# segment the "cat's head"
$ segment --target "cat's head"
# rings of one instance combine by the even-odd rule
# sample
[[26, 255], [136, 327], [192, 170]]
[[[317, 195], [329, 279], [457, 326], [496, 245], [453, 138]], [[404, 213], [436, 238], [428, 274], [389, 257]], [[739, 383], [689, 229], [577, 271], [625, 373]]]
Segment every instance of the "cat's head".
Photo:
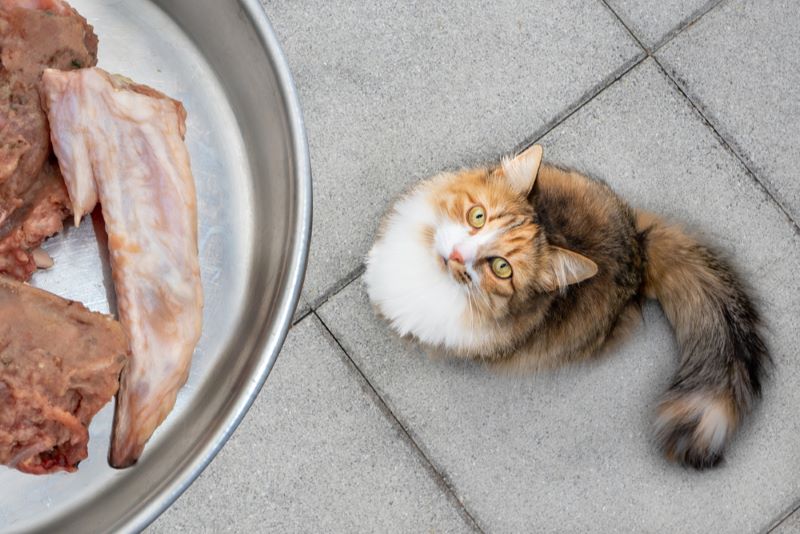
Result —
[[456, 351], [472, 352], [484, 350], [497, 341], [498, 329], [533, 306], [538, 296], [552, 293], [593, 276], [598, 271], [594, 262], [576, 253], [550, 245], [529, 200], [542, 161], [542, 147], [535, 145], [514, 158], [504, 159], [499, 165], [437, 175], [419, 185], [395, 205], [384, 220], [381, 232], [368, 258], [365, 278], [370, 296], [380, 311], [402, 335], [411, 334], [426, 343]]

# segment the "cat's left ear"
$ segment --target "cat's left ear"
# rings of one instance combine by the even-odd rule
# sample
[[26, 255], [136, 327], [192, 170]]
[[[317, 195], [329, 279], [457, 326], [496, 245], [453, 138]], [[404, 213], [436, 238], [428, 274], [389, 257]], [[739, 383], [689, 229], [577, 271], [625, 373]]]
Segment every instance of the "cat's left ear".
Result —
[[564, 290], [567, 286], [578, 283], [593, 277], [598, 273], [598, 267], [596, 263], [590, 259], [576, 252], [559, 247], [551, 246], [546, 269], [544, 271], [544, 285], [550, 291]]
[[543, 155], [543, 149], [541, 145], [533, 145], [518, 155], [513, 158], [504, 158], [501, 165], [505, 177], [514, 190], [520, 193], [522, 196], [527, 197], [533, 187], [539, 171]]

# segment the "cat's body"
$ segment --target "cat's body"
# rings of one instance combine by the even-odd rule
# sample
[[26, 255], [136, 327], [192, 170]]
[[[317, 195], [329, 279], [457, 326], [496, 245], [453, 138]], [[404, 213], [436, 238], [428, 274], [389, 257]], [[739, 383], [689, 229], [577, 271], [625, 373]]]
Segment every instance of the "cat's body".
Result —
[[399, 334], [412, 337], [434, 351], [481, 360], [511, 370], [538, 370], [583, 360], [601, 352], [636, 323], [642, 298], [658, 298], [676, 332], [681, 350], [681, 367], [659, 408], [655, 429], [668, 457], [699, 468], [716, 464], [736, 427], [757, 396], [768, 355], [758, 333], [758, 316], [731, 270], [702, 245], [652, 215], [632, 209], [606, 185], [574, 171], [541, 164], [541, 147], [534, 147], [501, 165], [439, 175], [422, 183], [398, 201], [387, 214], [367, 262], [365, 278], [371, 301]]

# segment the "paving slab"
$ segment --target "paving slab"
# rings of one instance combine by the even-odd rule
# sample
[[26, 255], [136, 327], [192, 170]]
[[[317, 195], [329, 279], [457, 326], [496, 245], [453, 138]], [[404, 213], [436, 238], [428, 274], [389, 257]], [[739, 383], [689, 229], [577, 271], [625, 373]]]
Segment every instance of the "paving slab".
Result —
[[658, 306], [650, 302], [644, 309], [644, 322], [628, 341], [611, 356], [596, 363], [534, 376], [511, 378], [492, 375], [476, 364], [428, 360], [415, 346], [395, 338], [372, 313], [360, 279], [320, 307], [320, 316], [443, 475], [482, 527], [493, 532], [752, 532], [769, 526], [800, 497], [800, 410], [800, 363], [796, 357], [800, 334], [797, 272], [800, 267], [800, 240], [783, 214], [747, 174], [740, 162], [726, 149], [651, 59], [618, 81], [544, 138], [545, 158], [582, 169], [603, 178], [636, 205], [686, 222], [686, 226], [730, 256], [758, 297], [769, 327], [767, 338], [778, 368], [754, 417], [740, 431], [721, 468], [703, 472], [682, 469], [663, 460], [651, 436], [652, 417], [660, 394], [665, 390], [677, 365], [676, 346], [670, 329]]
[[285, 346], [263, 390], [234, 436], [190, 489], [149, 528], [151, 532], [405, 532], [470, 532], [469, 526], [422, 463], [416, 450], [404, 439], [365, 392], [366, 386], [313, 315], [291, 330]]
[[771, 531], [771, 534], [796, 534], [800, 533], [800, 514], [796, 510], [795, 512], [778, 525], [775, 529]]
[[458, 165], [468, 159], [493, 156], [549, 125], [643, 55], [641, 50], [612, 13], [599, 2], [531, 0], [522, 7], [518, 0], [499, 0], [492, 2], [426, 2], [300, 0], [263, 2], [286, 54], [301, 98], [310, 146], [314, 181], [314, 230], [305, 293], [312, 306], [339, 281], [357, 269], [367, 251], [372, 224], [390, 199], [414, 180], [442, 167]]
[[800, 53], [800, 9], [794, 0], [731, 0], [722, 4], [678, 36], [656, 55], [726, 139], [731, 142], [760, 179], [765, 182], [796, 221], [800, 221], [800, 182], [797, 178], [800, 161]]
[[653, 50], [669, 39], [679, 31], [720, 2], [720, 0], [660, 0], [656, 2], [649, 0], [605, 0], [610, 7], [615, 11], [636, 36], [649, 50]]

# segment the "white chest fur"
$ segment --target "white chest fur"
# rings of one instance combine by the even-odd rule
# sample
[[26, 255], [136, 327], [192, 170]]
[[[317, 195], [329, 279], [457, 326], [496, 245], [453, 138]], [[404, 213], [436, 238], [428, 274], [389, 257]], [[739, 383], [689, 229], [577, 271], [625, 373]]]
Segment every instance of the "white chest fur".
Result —
[[460, 352], [476, 352], [485, 342], [488, 334], [480, 324], [470, 324], [470, 304], [467, 289], [451, 278], [441, 265], [441, 259], [436, 247], [426, 236], [443, 224], [423, 188], [400, 200], [386, 220], [383, 235], [377, 240], [368, 256], [365, 280], [369, 297], [400, 335], [412, 335], [426, 344]]

